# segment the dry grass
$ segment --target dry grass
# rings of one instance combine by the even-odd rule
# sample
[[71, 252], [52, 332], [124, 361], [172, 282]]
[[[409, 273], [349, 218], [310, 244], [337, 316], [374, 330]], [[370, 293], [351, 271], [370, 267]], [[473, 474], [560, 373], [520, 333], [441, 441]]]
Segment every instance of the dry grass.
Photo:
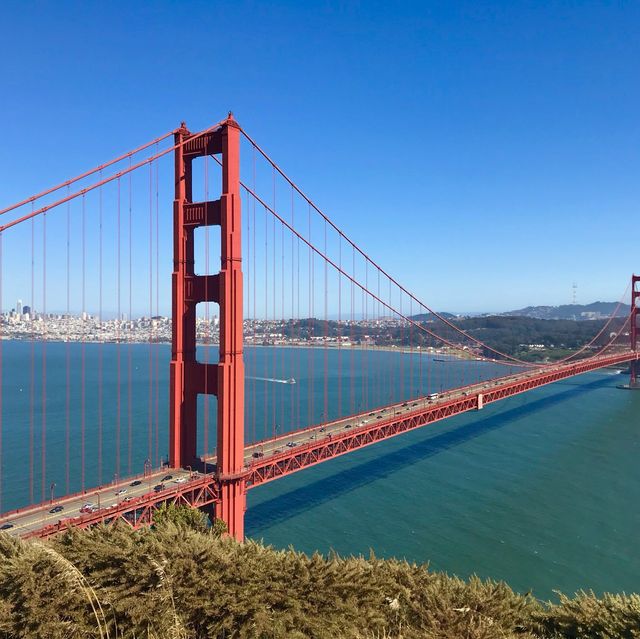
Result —
[[62, 639], [88, 638], [113, 639], [295, 638], [408, 639], [606, 639], [640, 639], [640, 595], [608, 595], [599, 599], [591, 593], [579, 593], [574, 599], [561, 596], [558, 605], [543, 605], [530, 597], [518, 595], [504, 584], [475, 578], [465, 581], [407, 562], [358, 557], [351, 558], [308, 556], [291, 550], [278, 551], [250, 541], [242, 545], [168, 522], [154, 531], [135, 532], [124, 528], [99, 528], [83, 532], [73, 531], [51, 543], [23, 543], [0, 534], [0, 637]]

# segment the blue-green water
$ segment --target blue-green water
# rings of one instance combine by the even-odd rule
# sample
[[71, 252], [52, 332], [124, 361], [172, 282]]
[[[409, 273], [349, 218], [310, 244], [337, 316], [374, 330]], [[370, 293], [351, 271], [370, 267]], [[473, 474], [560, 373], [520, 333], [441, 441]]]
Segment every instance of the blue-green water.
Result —
[[[606, 370], [561, 382], [373, 446], [248, 492], [247, 534], [279, 547], [293, 546], [305, 551], [334, 549], [343, 554], [374, 552], [378, 555], [403, 557], [463, 576], [472, 574], [506, 580], [519, 591], [533, 590], [538, 597], [552, 597], [552, 590], [640, 591], [640, 559], [637, 551], [640, 526], [640, 394], [615, 389], [621, 378]], [[327, 353], [326, 365], [322, 350], [256, 348], [247, 350], [247, 439], [257, 438], [324, 418], [324, 388], [328, 388], [328, 418], [379, 402], [456, 385], [480, 376], [487, 378], [500, 373], [499, 367], [459, 362], [437, 363], [395, 353]], [[40, 481], [40, 352], [36, 346], [34, 385], [34, 499], [55, 480], [57, 492], [65, 492], [66, 356], [70, 356], [70, 489], [76, 489], [81, 457], [78, 449], [81, 345], [47, 344], [46, 477]], [[128, 472], [128, 346], [86, 345], [85, 427], [86, 431], [86, 484], [97, 484], [98, 362], [102, 358], [103, 481], [108, 481], [116, 470], [115, 439], [118, 350], [121, 363], [120, 424], [120, 475]], [[31, 373], [30, 343], [3, 343], [2, 474], [3, 511], [29, 501], [29, 448]], [[155, 463], [166, 453], [166, 435], [168, 346], [132, 345], [131, 350], [132, 374], [132, 472], [140, 472], [147, 456]], [[215, 399], [209, 402], [207, 449], [215, 447]], [[251, 377], [282, 379], [293, 376], [298, 384], [266, 382]], [[337, 374], [353, 370], [352, 379]], [[200, 448], [205, 448], [202, 422]]]

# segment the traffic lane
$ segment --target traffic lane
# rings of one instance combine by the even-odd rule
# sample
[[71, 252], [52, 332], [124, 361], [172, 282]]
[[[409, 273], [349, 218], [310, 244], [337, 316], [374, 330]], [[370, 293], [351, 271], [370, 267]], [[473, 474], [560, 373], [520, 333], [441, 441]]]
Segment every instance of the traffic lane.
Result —
[[[22, 515], [6, 518], [1, 525], [11, 524], [12, 528], [6, 530], [11, 533], [22, 534], [28, 531], [37, 528], [69, 518], [79, 516], [81, 508], [87, 503], [100, 504], [100, 510], [107, 510], [128, 497], [138, 497], [153, 490], [153, 486], [161, 482], [162, 478], [172, 474], [171, 482], [183, 477], [187, 481], [191, 474], [189, 471], [175, 470], [155, 473], [144, 479], [136, 479], [95, 490], [88, 491], [82, 495], [56, 501], [51, 504], [44, 505], [39, 509], [30, 511]], [[53, 513], [49, 511], [57, 506], [63, 506], [63, 511]], [[130, 485], [137, 482], [141, 482], [135, 486]], [[118, 495], [121, 490], [127, 491]]]

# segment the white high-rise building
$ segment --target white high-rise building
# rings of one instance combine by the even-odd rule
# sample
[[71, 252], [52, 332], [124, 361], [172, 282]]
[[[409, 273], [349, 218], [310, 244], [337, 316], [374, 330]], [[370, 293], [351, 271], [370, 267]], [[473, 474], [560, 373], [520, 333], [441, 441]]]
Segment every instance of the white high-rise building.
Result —
[[16, 312], [18, 316], [21, 316], [22, 314], [22, 300], [20, 299], [17, 300], [16, 308]]

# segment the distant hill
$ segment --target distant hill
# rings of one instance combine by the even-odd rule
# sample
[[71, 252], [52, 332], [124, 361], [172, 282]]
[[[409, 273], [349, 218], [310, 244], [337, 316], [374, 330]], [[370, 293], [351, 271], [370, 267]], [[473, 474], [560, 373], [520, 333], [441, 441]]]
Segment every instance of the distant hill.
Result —
[[[517, 316], [538, 319], [561, 320], [590, 320], [607, 319], [614, 311], [617, 305], [615, 302], [598, 302], [600, 301], [585, 305], [575, 304], [555, 306], [530, 306], [522, 309], [510, 311], [501, 314], [505, 316]], [[619, 309], [617, 315], [619, 317], [626, 317], [630, 311], [630, 305], [622, 304]]]
[[[437, 318], [434, 314], [430, 313], [422, 313], [411, 316], [410, 319], [421, 322], [431, 322], [437, 320]], [[440, 312], [439, 315], [444, 318], [449, 320], [456, 319], [457, 315], [451, 313], [445, 312]]]

